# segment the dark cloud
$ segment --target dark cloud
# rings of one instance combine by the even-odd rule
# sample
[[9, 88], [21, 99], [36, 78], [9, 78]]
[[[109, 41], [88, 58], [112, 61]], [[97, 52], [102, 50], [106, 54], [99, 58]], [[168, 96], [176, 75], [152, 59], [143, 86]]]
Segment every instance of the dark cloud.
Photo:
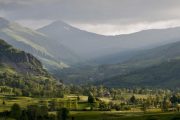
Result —
[[[114, 22], [121, 21], [119, 22], [136, 21], [140, 21], [138, 20], [145, 21], [153, 21], [165, 19], [175, 19], [180, 18], [180, 14], [179, 10], [180, 2], [179, 0], [172, 0], [174, 1], [168, 0], [0, 0], [0, 10], [3, 10], [7, 12], [7, 16], [11, 19], [63, 19], [68, 21], [87, 22]], [[172, 10], [177, 10], [175, 11]]]
[[113, 25], [119, 24], [123, 25], [130, 24], [136, 24], [142, 22], [155, 22], [173, 20], [180, 20], [180, 0], [0, 0], [0, 15], [4, 16], [11, 20], [17, 20], [15, 21], [26, 20], [62, 20], [67, 21], [71, 23], [80, 23], [96, 25], [97, 24], [115, 24]]

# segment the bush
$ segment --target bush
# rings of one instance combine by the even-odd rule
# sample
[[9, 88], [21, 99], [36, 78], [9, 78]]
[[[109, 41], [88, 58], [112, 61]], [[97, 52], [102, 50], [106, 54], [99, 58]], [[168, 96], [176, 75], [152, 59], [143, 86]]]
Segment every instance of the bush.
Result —
[[66, 108], [62, 108], [61, 110], [57, 112], [57, 120], [67, 120], [69, 114], [69, 110]]
[[172, 120], [180, 120], [180, 116], [177, 116], [171, 119]]
[[147, 120], [160, 120], [158, 118], [154, 116], [151, 116], [146, 119]]
[[17, 105], [16, 102], [11, 108], [11, 113], [10, 113], [12, 118], [13, 118], [17, 120], [19, 120], [21, 116], [21, 114], [22, 112], [20, 107], [18, 103]]
[[116, 104], [115, 109], [116, 111], [120, 111], [121, 110], [121, 106], [117, 105]]
[[8, 111], [3, 111], [5, 112], [0, 112], [0, 117], [5, 117], [10, 116], [10, 112]]
[[126, 106], [125, 105], [124, 110], [131, 110], [131, 107], [130, 106]]

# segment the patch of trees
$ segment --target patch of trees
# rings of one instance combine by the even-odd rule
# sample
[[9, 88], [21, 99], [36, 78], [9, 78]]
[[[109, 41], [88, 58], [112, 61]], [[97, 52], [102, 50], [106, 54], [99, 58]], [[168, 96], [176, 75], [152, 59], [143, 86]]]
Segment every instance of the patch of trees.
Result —
[[58, 86], [57, 82], [50, 78], [46, 78], [41, 76], [25, 75], [13, 74], [6, 72], [2, 73], [0, 73], [0, 93], [13, 94], [17, 96], [30, 96], [37, 97], [35, 96], [48, 97], [63, 97], [64, 93], [63, 94], [64, 89], [62, 85], [60, 83]]
[[49, 114], [48, 112], [48, 108], [45, 106], [31, 105], [26, 108], [28, 109], [22, 109], [18, 104], [14, 104], [11, 108], [11, 109], [8, 113], [8, 111], [0, 113], [0, 116], [4, 118], [4, 119], [9, 118], [14, 118], [16, 120], [67, 120], [67, 119], [69, 116], [69, 110], [66, 108], [62, 108], [57, 111], [56, 114]]

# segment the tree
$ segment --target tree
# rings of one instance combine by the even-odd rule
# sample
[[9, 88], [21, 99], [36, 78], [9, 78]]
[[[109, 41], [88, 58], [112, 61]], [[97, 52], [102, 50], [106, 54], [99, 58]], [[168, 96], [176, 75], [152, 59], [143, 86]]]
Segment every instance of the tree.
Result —
[[24, 110], [23, 110], [21, 115], [20, 120], [28, 120], [27, 112]]
[[76, 111], [78, 108], [78, 101], [76, 100], [74, 101], [75, 107]]
[[38, 114], [38, 110], [39, 112], [38, 107], [37, 105], [31, 105], [27, 107], [27, 111], [28, 117], [29, 120], [37, 120]]
[[170, 99], [170, 100], [172, 104], [176, 104], [178, 101], [178, 97], [175, 95], [173, 95]]
[[142, 104], [142, 106], [141, 110], [145, 113], [146, 112], [148, 107], [147, 102], [146, 102]]
[[69, 114], [69, 110], [66, 108], [62, 108], [61, 110], [57, 112], [57, 120], [67, 120]]
[[94, 104], [96, 101], [96, 100], [92, 93], [90, 91], [88, 98], [88, 103], [90, 104], [91, 110], [93, 109], [94, 105]]
[[98, 92], [98, 96], [101, 97], [103, 97], [104, 89], [105, 88], [101, 85], [100, 85], [97, 92]]
[[56, 99], [54, 99], [51, 101], [50, 102], [49, 106], [51, 111], [55, 111], [58, 107], [58, 103]]
[[104, 102], [100, 102], [99, 105], [99, 109], [102, 110], [108, 110], [109, 108], [108, 104]]
[[88, 98], [88, 103], [95, 103], [96, 101], [96, 100], [92, 93], [90, 91]]
[[78, 103], [79, 102], [81, 98], [80, 97], [78, 94], [77, 99]]
[[15, 120], [19, 120], [21, 116], [21, 114], [22, 112], [20, 107], [19, 104], [15, 104], [17, 103], [13, 104], [13, 106], [11, 108], [11, 114], [10, 112], [11, 117], [17, 119]]
[[40, 108], [39, 106], [38, 112], [39, 112], [38, 116], [42, 118], [48, 117], [48, 107], [46, 106], [41, 106]]
[[136, 99], [134, 95], [130, 98], [130, 102], [133, 104], [137, 103], [136, 102]]
[[117, 99], [117, 89], [116, 91], [113, 87], [111, 90], [111, 94], [114, 101], [115, 100]]
[[169, 110], [168, 109], [171, 103], [167, 98], [168, 97], [165, 97], [162, 103], [162, 109], [164, 112]]
[[5, 105], [6, 103], [4, 99], [2, 104]]

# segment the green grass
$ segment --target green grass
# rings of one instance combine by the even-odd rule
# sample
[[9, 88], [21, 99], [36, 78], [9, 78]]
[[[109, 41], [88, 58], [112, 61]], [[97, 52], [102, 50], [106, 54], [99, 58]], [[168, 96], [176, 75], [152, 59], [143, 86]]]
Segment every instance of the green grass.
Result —
[[[150, 113], [146, 114], [142, 113], [134, 113], [130, 112], [129, 114], [129, 112], [125, 113], [119, 112], [107, 112], [91, 111], [85, 111], [87, 112], [83, 111], [85, 112], [71, 112], [70, 117], [71, 118], [72, 116], [75, 117], [76, 120], [152, 120], [150, 119], [155, 120], [170, 120], [176, 116], [180, 116], [180, 114], [174, 113]], [[153, 118], [155, 119], [152, 119]]]
[[[39, 102], [35, 99], [34, 99], [27, 97], [5, 97], [7, 98], [4, 97], [0, 99], [0, 112], [7, 111], [5, 110], [10, 110], [11, 106], [16, 103], [19, 104], [22, 108], [26, 108], [27, 106], [32, 104], [36, 104]], [[5, 105], [1, 104], [3, 103], [3, 98], [5, 102]]]
[[16, 71], [12, 68], [4, 64], [0, 64], [0, 73], [2, 73], [6, 72], [12, 74], [16, 74]]
[[[171, 112], [163, 113], [159, 112], [156, 108], [155, 110], [148, 110], [148, 112], [146, 113], [140, 112], [142, 111], [136, 112], [139, 110], [123, 111], [124, 112], [120, 111], [70, 111], [70, 114], [69, 119], [71, 119], [71, 117], [75, 117], [75, 120], [170, 120], [176, 116], [179, 116], [180, 118], [180, 113], [175, 113]], [[22, 108], [26, 108], [26, 106], [34, 104], [39, 104], [39, 101], [48, 101], [54, 99], [61, 101], [65, 101], [69, 99], [74, 99], [74, 96], [66, 96], [66, 98], [40, 98], [22, 97], [12, 97], [8, 96], [4, 97], [3, 95], [0, 95], [0, 112], [7, 110], [10, 110], [11, 106], [15, 103], [18, 103]], [[90, 107], [87, 105], [89, 104], [84, 101], [87, 98], [84, 96], [82, 96], [83, 100], [79, 102], [78, 109], [84, 109]], [[4, 99], [6, 103], [5, 105], [1, 104], [3, 103], [3, 99]], [[50, 112], [49, 114], [56, 114], [55, 110], [54, 112]], [[155, 119], [150, 119], [150, 118], [154, 118]], [[4, 118], [0, 118], [0, 120], [2, 119]], [[9, 119], [7, 120], [11, 120], [13, 119]]]
[[[72, 101], [76, 98], [71, 97], [73, 98], [69, 97], [61, 98], [39, 98], [23, 97], [15, 97], [8, 95], [10, 96], [6, 96], [6, 97], [1, 94], [0, 95], [0, 112], [7, 111], [5, 110], [10, 110], [11, 106], [16, 103], [20, 105], [21, 107], [21, 108], [25, 109], [28, 105], [32, 105], [39, 104], [40, 101], [44, 101], [46, 102], [54, 100], [54, 99], [58, 101], [63, 101], [65, 102], [70, 100]], [[3, 105], [3, 100], [5, 101], [5, 105]], [[84, 108], [83, 105], [81, 106], [82, 110]], [[86, 103], [82, 103], [85, 105], [84, 106], [88, 104]]]

